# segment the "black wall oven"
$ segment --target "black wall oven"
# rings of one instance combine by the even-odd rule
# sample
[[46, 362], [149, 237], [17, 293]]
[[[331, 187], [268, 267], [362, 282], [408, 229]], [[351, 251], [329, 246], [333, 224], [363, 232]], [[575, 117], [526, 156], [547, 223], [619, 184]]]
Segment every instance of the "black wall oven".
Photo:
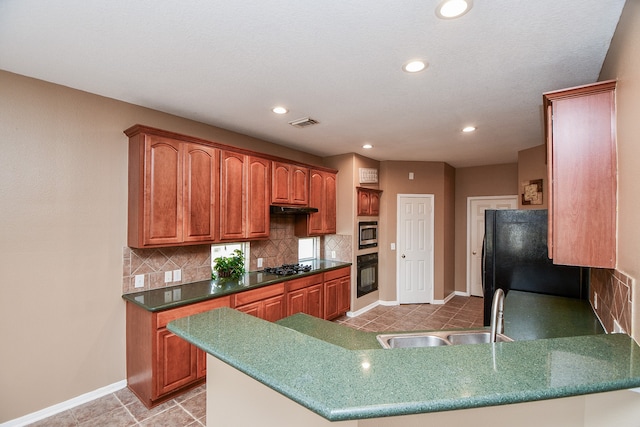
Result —
[[373, 253], [371, 254], [361, 255], [357, 257], [357, 297], [360, 297], [378, 289], [378, 253]]
[[378, 226], [377, 221], [369, 221], [367, 222], [359, 222], [359, 243], [358, 245], [359, 249], [364, 249], [368, 248], [377, 247], [378, 239]]

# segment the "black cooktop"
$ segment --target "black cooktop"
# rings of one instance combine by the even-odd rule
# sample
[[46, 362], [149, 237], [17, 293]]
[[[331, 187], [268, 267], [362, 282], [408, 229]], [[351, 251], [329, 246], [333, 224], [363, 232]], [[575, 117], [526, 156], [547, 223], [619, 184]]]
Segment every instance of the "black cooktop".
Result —
[[288, 275], [292, 275], [303, 272], [309, 272], [313, 268], [309, 265], [293, 264], [284, 264], [277, 267], [268, 267], [263, 270], [263, 272], [284, 276]]

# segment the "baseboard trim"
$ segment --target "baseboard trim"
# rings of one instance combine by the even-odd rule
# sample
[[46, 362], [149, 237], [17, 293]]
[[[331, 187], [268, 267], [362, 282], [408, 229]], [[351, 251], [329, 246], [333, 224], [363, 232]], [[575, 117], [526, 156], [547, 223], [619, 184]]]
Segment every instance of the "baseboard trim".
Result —
[[123, 380], [100, 388], [68, 400], [18, 418], [0, 424], [0, 427], [22, 427], [52, 416], [109, 394], [117, 391], [127, 386], [127, 381]]

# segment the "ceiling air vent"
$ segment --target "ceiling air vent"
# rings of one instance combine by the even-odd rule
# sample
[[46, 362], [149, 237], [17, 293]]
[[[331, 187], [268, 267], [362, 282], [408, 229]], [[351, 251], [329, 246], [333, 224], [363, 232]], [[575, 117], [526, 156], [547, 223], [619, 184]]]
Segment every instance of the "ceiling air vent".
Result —
[[309, 117], [299, 119], [295, 120], [289, 122], [289, 124], [295, 127], [302, 128], [314, 125], [319, 123], [319, 122]]

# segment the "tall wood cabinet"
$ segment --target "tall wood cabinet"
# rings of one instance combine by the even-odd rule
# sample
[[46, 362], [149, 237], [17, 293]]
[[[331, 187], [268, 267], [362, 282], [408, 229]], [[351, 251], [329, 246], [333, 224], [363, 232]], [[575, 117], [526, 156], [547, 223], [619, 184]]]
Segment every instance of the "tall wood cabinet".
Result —
[[272, 163], [272, 178], [271, 203], [277, 205], [295, 205], [306, 206], [309, 202], [309, 168], [293, 164], [274, 161]]
[[318, 208], [319, 212], [310, 214], [307, 216], [298, 216], [296, 219], [295, 234], [301, 237], [323, 235], [336, 233], [336, 209], [337, 183], [336, 174], [331, 172], [320, 170], [310, 169], [310, 176], [309, 206]]
[[221, 150], [220, 233], [220, 240], [235, 241], [268, 237], [269, 233], [270, 215], [269, 217], [271, 167], [270, 160], [229, 150]]
[[128, 246], [137, 248], [161, 246], [175, 246], [214, 241], [216, 237], [215, 233], [218, 181], [218, 150], [212, 147], [188, 143], [171, 137], [152, 133], [146, 129], [137, 126], [125, 131], [129, 138], [129, 197]]
[[546, 126], [550, 188], [549, 207], [549, 255], [555, 264], [586, 266], [606, 268], [614, 268], [616, 264], [617, 163], [615, 121], [615, 81], [608, 81], [564, 90], [544, 93], [543, 100], [546, 111]]

